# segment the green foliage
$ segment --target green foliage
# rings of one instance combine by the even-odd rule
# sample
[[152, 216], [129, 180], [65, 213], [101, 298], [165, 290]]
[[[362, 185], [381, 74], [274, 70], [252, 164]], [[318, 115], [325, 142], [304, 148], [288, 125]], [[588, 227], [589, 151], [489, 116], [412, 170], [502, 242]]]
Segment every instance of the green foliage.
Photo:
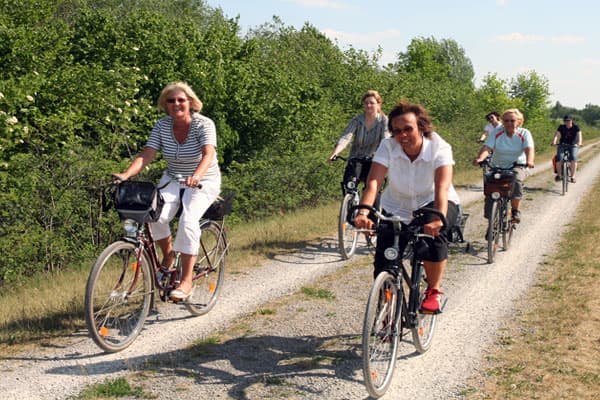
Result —
[[137, 387], [133, 388], [125, 378], [121, 377], [105, 381], [104, 383], [92, 385], [81, 392], [77, 398], [82, 399], [113, 398], [128, 397], [140, 398], [145, 396], [145, 394], [141, 388]]
[[[224, 188], [237, 191], [232, 220], [242, 221], [311, 206], [338, 196], [343, 166], [324, 162], [349, 118], [362, 111], [360, 97], [371, 88], [381, 92], [386, 112], [401, 98], [425, 104], [441, 135], [453, 145], [458, 168], [466, 167], [476, 150], [475, 138], [482, 129], [485, 112], [517, 106], [524, 109], [526, 126], [548, 143], [556, 122], [545, 120], [548, 94], [548, 80], [534, 72], [520, 75], [508, 83], [490, 73], [478, 89], [474, 88], [473, 68], [463, 49], [452, 39], [415, 38], [395, 63], [380, 68], [381, 49], [371, 54], [351, 47], [343, 50], [308, 23], [298, 30], [275, 18], [241, 37], [237, 19], [230, 19], [201, 0], [64, 0], [0, 0], [0, 211], [0, 282], [18, 282], [22, 277], [89, 263], [100, 249], [120, 233], [116, 213], [102, 210], [102, 197], [111, 173], [123, 170], [145, 145], [150, 130], [160, 115], [155, 106], [160, 91], [169, 81], [188, 81], [204, 103], [203, 113], [216, 121], [219, 159], [224, 175]], [[568, 110], [591, 125], [600, 119], [598, 106], [588, 105], [584, 111]], [[144, 173], [144, 179], [155, 179], [164, 166], [164, 160], [157, 160]], [[566, 111], [557, 104], [552, 115]]]
[[395, 99], [405, 99], [425, 105], [431, 113], [439, 122], [450, 122], [462, 117], [471, 111], [474, 105], [474, 72], [471, 62], [466, 56], [463, 49], [454, 41], [450, 39], [446, 39], [439, 41], [434, 38], [417, 38], [412, 40], [406, 52], [400, 54], [398, 62], [388, 68], [396, 75], [391, 79], [392, 83], [391, 91]]
[[481, 109], [479, 115], [483, 116], [492, 111], [496, 111], [500, 113], [511, 107], [511, 100], [508, 94], [508, 84], [505, 80], [499, 79], [495, 73], [490, 73], [483, 78], [483, 82], [476, 92], [476, 96]]
[[534, 71], [517, 75], [511, 82], [510, 89], [510, 94], [513, 99], [517, 99], [521, 102], [522, 106], [515, 105], [522, 111], [526, 119], [537, 121], [548, 117], [549, 91], [549, 82], [544, 76], [540, 75]]

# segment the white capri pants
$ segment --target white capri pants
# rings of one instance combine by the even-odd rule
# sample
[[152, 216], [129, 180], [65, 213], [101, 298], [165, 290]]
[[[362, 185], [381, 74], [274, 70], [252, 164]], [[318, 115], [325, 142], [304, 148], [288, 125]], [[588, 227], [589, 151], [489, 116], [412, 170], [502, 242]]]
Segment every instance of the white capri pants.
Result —
[[173, 180], [169, 175], [164, 174], [159, 183], [158, 187], [162, 187], [165, 183], [169, 182], [167, 186], [159, 190], [165, 202], [159, 220], [149, 225], [155, 240], [160, 240], [171, 236], [170, 222], [176, 215], [180, 202], [180, 189], [184, 189], [181, 201], [183, 210], [179, 218], [178, 230], [173, 245], [173, 251], [196, 256], [199, 249], [199, 243], [201, 232], [199, 221], [204, 213], [217, 198], [220, 192], [221, 181], [220, 176], [216, 179], [204, 179], [200, 182], [202, 186], [200, 189], [188, 187]]

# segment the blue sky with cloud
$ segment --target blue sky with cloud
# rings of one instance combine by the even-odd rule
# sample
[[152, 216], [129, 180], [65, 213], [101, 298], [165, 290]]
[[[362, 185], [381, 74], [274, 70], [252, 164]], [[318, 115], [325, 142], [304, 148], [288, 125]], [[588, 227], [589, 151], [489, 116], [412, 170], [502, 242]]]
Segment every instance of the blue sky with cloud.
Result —
[[342, 50], [351, 47], [373, 52], [379, 45], [383, 50], [382, 63], [393, 62], [399, 52], [403, 52], [414, 37], [433, 37], [437, 39], [453, 39], [462, 47], [474, 66], [477, 82], [488, 73], [496, 73], [499, 78], [508, 80], [520, 73], [534, 70], [549, 80], [552, 103], [559, 101], [564, 105], [581, 108], [588, 104], [600, 105], [600, 2], [589, 0], [452, 0], [391, 1], [323, 0], [207, 0], [209, 6], [221, 8], [230, 19], [238, 16], [242, 32], [272, 20], [273, 16], [279, 16], [285, 25], [300, 28], [307, 21], [337, 43]]

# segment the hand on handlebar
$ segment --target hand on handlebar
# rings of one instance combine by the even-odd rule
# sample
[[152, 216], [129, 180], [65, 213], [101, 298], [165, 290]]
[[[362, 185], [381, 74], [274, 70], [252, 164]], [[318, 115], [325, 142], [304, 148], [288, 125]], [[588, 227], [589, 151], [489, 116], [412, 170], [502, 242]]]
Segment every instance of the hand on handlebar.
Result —
[[126, 178], [124, 174], [120, 173], [114, 173], [112, 174], [111, 175], [111, 179], [113, 184], [118, 184], [122, 182], [127, 180], [129, 178]]
[[374, 222], [366, 215], [361, 214], [357, 214], [354, 219], [354, 223], [357, 229], [373, 229], [374, 225]]
[[423, 225], [423, 233], [436, 237], [440, 235], [443, 225], [442, 221], [438, 219]]

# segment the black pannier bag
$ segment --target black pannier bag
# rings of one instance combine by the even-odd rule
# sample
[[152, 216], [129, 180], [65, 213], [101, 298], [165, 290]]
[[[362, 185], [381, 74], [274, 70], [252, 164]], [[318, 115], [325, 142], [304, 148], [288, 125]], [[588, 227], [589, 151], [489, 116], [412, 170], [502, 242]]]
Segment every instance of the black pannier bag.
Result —
[[219, 221], [224, 219], [224, 216], [230, 213], [232, 209], [233, 199], [236, 192], [230, 192], [224, 197], [218, 197], [210, 206], [204, 214], [202, 218]]
[[164, 204], [164, 200], [155, 184], [151, 182], [133, 181], [123, 181], [117, 187], [114, 193], [114, 205], [121, 219], [133, 219], [139, 223], [156, 222], [159, 218]]

